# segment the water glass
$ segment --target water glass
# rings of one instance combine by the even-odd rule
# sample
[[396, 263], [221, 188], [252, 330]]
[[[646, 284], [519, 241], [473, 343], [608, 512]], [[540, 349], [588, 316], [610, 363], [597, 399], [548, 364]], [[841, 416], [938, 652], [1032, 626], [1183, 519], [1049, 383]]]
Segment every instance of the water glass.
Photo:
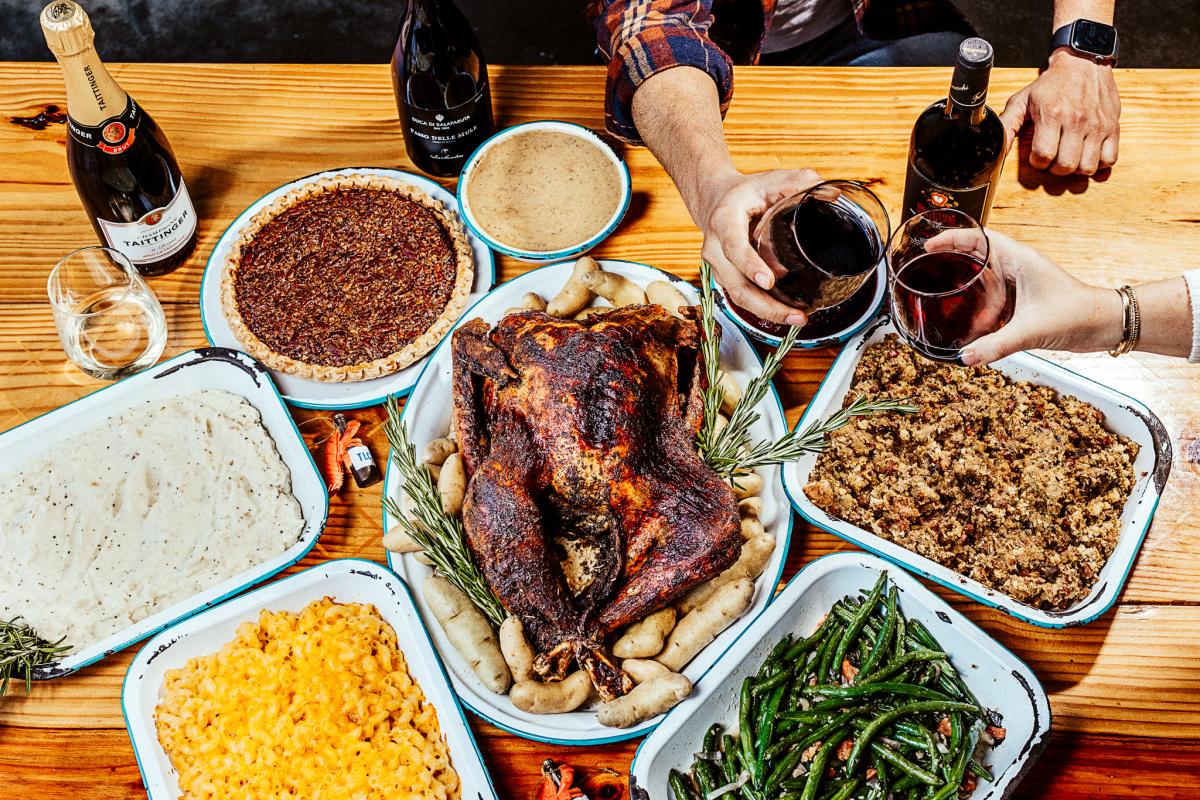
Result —
[[48, 279], [47, 290], [61, 344], [69, 359], [84, 372], [96, 378], [114, 380], [139, 372], [157, 362], [166, 344], [166, 324], [163, 310], [156, 297], [125, 256], [109, 247], [92, 246], [71, 252], [54, 267]]
[[929, 358], [958, 363], [962, 350], [981, 336], [997, 331], [1012, 318], [1015, 294], [1013, 285], [1004, 277], [991, 258], [990, 243], [982, 226], [969, 215], [954, 209], [935, 209], [913, 216], [902, 224], [893, 235], [888, 247], [889, 283], [891, 309], [897, 330], [910, 346]]

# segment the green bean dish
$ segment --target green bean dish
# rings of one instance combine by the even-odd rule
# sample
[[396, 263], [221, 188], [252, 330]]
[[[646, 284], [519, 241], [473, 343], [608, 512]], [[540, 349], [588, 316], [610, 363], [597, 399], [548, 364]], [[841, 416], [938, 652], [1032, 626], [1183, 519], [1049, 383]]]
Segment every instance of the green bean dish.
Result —
[[835, 604], [814, 633], [802, 639], [789, 634], [776, 644], [755, 675], [746, 677], [741, 686], [736, 731], [715, 723], [708, 729], [701, 749], [687, 773], [671, 770], [668, 780], [675, 800], [889, 800], [953, 800], [971, 794], [979, 782], [993, 779], [984, 759], [991, 746], [1005, 737], [999, 715], [982, 707], [931, 633], [919, 621], [906, 619], [885, 571], [864, 597], [847, 596]]

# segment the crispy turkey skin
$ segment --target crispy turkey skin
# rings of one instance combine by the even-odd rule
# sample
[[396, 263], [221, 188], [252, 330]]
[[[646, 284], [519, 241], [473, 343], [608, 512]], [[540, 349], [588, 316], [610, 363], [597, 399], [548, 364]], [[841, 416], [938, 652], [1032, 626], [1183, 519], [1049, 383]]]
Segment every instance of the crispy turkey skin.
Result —
[[[477, 318], [457, 329], [452, 337], [454, 424], [468, 479], [463, 519], [470, 547], [488, 581], [510, 613], [520, 617], [539, 655], [534, 666], [547, 679], [562, 678], [573, 660], [589, 674], [604, 700], [625, 694], [633, 684], [604, 654], [607, 634], [660, 608], [732, 565], [740, 554], [739, 516], [732, 489], [699, 458], [695, 441], [703, 414], [704, 367], [700, 351], [701, 329], [693, 313], [684, 321], [655, 306], [629, 306], [580, 321], [558, 319], [534, 310], [508, 315], [493, 328]], [[555, 536], [580, 537], [592, 543], [600, 555], [589, 584], [576, 596], [569, 589], [552, 541]]]

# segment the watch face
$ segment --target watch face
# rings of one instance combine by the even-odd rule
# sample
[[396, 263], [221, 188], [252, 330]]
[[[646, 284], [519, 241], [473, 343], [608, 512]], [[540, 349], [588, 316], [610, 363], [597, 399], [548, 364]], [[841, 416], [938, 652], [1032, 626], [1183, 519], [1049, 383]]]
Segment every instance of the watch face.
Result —
[[1071, 45], [1073, 49], [1097, 56], [1106, 57], [1113, 57], [1116, 44], [1116, 30], [1111, 26], [1080, 18], [1074, 25]]

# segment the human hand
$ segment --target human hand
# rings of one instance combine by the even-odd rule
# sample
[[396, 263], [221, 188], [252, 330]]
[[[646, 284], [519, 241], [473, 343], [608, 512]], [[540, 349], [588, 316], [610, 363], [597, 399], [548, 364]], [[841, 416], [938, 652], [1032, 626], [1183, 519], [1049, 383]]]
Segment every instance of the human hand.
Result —
[[1118, 159], [1120, 98], [1111, 67], [1086, 60], [1063, 48], [1052, 53], [1047, 69], [1033, 82], [1010, 98], [1000, 116], [1005, 127], [1010, 147], [1026, 120], [1032, 120], [1034, 127], [1030, 164], [1039, 169], [1048, 169], [1054, 175], [1082, 174], [1091, 176], [1099, 169], [1111, 167]]
[[[996, 231], [988, 230], [989, 259], [1005, 279], [1015, 285], [1015, 301], [1012, 319], [996, 332], [980, 337], [965, 347], [960, 357], [965, 366], [986, 364], [1017, 352], [1030, 349], [1047, 349], [1078, 352], [1090, 352], [1109, 349], [1121, 339], [1123, 315], [1121, 300], [1115, 291], [1085, 284], [1058, 266], [1052, 259], [1030, 246], [1018, 242]], [[969, 229], [949, 230], [930, 240], [925, 247], [929, 251], [948, 250], [977, 251], [982, 249], [977, 232]]]
[[750, 242], [751, 223], [779, 200], [810, 188], [823, 180], [811, 169], [779, 170], [749, 175], [733, 172], [722, 180], [714, 180], [693, 214], [704, 236], [702, 257], [712, 266], [718, 280], [734, 303], [765, 320], [788, 325], [804, 325], [808, 317], [797, 309], [781, 302], [767, 293], [784, 270], [773, 271], [759, 256]]

